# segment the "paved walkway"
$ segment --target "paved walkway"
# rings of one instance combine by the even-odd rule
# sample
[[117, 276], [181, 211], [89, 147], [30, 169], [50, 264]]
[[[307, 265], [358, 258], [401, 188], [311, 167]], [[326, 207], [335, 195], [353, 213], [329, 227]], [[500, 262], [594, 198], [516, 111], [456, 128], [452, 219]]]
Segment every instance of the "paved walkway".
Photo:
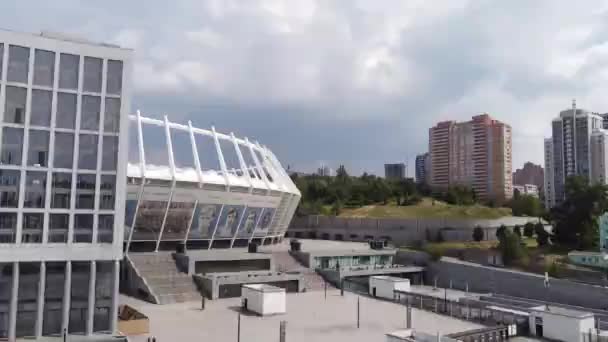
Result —
[[[287, 295], [287, 314], [267, 317], [241, 315], [241, 342], [261, 342], [278, 341], [280, 321], [287, 320], [287, 341], [292, 342], [377, 342], [385, 342], [385, 333], [404, 328], [406, 319], [405, 306], [366, 297], [360, 297], [360, 329], [356, 328], [357, 306], [357, 295], [348, 292], [342, 298], [337, 290], [330, 290], [326, 300], [323, 292], [312, 292]], [[150, 318], [151, 334], [157, 337], [157, 342], [236, 341], [238, 310], [241, 298], [221, 299], [207, 302], [206, 309], [201, 311], [199, 302], [178, 303], [166, 305], [155, 305], [139, 301], [132, 298], [122, 297], [122, 303], [132, 305]], [[423, 332], [434, 334], [439, 330], [444, 334], [479, 328], [480, 325], [443, 316], [424, 311], [413, 309], [413, 327]], [[130, 337], [131, 342], [145, 342], [147, 336]]]

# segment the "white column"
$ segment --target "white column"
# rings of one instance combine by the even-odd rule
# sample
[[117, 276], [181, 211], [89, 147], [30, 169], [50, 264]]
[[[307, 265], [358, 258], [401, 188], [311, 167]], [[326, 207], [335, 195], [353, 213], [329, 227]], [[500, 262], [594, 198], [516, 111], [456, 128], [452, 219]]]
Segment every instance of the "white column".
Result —
[[184, 239], [183, 243], [186, 244], [188, 239], [189, 234], [191, 229], [194, 217], [198, 204], [198, 199], [196, 199], [194, 205], [193, 210], [192, 210], [188, 225]]
[[90, 271], [89, 282], [88, 301], [88, 305], [86, 327], [86, 335], [93, 335], [94, 320], [95, 304], [95, 295], [96, 273], [96, 261], [90, 261]]
[[114, 334], [117, 333], [117, 327], [118, 311], [119, 303], [118, 305], [119, 297], [119, 280], [120, 264], [119, 260], [114, 260], [114, 272], [113, 291], [112, 304], [110, 312], [110, 329]]
[[214, 126], [211, 127], [211, 128], [217, 155], [221, 170], [224, 175], [225, 183], [226, 181], [226, 190], [229, 191], [230, 189], [230, 182], [227, 168], [223, 154], [221, 150], [221, 146], [220, 145], [218, 136], [215, 130]]
[[71, 299], [70, 296], [72, 272], [71, 261], [67, 261], [66, 263], [64, 289], [64, 294], [62, 311], [62, 334], [64, 329], [68, 330], [69, 323], [69, 319]]
[[162, 237], [170, 208], [175, 190], [175, 180], [174, 180], [171, 185], [169, 198], [165, 210], [157, 241], [155, 251], [158, 252], [160, 243], [162, 239]]
[[234, 243], [237, 236], [240, 230], [242, 223], [243, 223], [248, 206], [246, 205], [245, 205], [242, 211], [240, 219], [234, 234], [231, 240], [230, 248], [233, 248]]
[[203, 178], [201, 165], [196, 142], [191, 121], [189, 119], [188, 123], [188, 127], [191, 144], [194, 162], [197, 173], [199, 180], [199, 187], [203, 188], [202, 187], [203, 183]]
[[19, 277], [19, 265], [18, 261], [13, 263], [12, 284], [11, 295], [9, 313], [9, 322], [8, 333], [9, 341], [16, 341], [16, 333], [17, 311], [18, 299]]
[[262, 208], [262, 209], [259, 216], [256, 221], [254, 228], [250, 237], [248, 241], [248, 243], [251, 243], [253, 239], [258, 226], [261, 219], [264, 213], [265, 209], [266, 208]]
[[208, 249], [211, 249], [216, 232], [217, 229], [219, 225], [224, 207], [223, 203], [222, 206], [220, 208], [214, 228], [209, 244]]
[[158, 252], [159, 247], [165, 227], [168, 214], [175, 190], [176, 182], [176, 177], [175, 162], [174, 158], [172, 141], [170, 129], [170, 124], [167, 116], [165, 114], [164, 119], [164, 125], [167, 151], [168, 155], [170, 169], [172, 180], [170, 194], [166, 209], [164, 215], [156, 245], [155, 251]]
[[37, 316], [35, 330], [35, 336], [38, 338], [42, 336], [43, 327], [44, 311], [45, 294], [46, 278], [46, 264], [44, 261], [40, 263], [40, 273], [38, 293], [37, 308]]

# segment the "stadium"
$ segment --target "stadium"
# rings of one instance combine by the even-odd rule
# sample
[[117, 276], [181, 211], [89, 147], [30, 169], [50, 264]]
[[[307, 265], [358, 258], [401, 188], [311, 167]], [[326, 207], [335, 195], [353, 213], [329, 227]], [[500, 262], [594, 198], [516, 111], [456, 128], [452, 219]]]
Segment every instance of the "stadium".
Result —
[[213, 126], [210, 130], [193, 127], [190, 121], [186, 125], [170, 122], [166, 116], [161, 120], [145, 117], [138, 111], [135, 115], [130, 115], [131, 137], [127, 175], [124, 243], [126, 252], [145, 252], [184, 249], [201, 249], [247, 247], [250, 243], [265, 245], [281, 241], [301, 197], [300, 193], [273, 153], [266, 147], [247, 138], [237, 138], [233, 133], [227, 134], [216, 132]]

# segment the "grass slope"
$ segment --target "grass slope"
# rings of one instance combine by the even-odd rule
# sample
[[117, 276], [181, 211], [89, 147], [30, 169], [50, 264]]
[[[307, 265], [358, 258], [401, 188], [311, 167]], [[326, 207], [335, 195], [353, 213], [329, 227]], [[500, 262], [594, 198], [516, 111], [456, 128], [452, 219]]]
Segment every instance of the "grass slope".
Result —
[[343, 217], [394, 218], [436, 218], [459, 219], [493, 219], [512, 215], [510, 208], [492, 208], [480, 205], [464, 206], [456, 205], [452, 205], [439, 201], [428, 198], [424, 198], [421, 202], [415, 205], [407, 206], [397, 206], [393, 204], [385, 205], [371, 205], [358, 208], [344, 208], [339, 216]]

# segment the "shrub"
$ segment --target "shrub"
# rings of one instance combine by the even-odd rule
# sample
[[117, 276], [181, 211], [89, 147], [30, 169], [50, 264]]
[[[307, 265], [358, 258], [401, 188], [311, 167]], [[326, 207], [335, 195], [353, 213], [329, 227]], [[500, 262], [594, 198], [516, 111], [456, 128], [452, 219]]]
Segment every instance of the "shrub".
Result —
[[513, 231], [520, 239], [522, 236], [521, 227], [519, 225], [515, 225]]
[[426, 252], [428, 253], [431, 259], [431, 260], [435, 262], [440, 260], [444, 253], [443, 249], [440, 248], [436, 246], [435, 246], [428, 248]]
[[533, 237], [534, 233], [534, 224], [530, 222], [527, 222], [524, 226], [524, 236], [528, 237], [529, 238]]
[[499, 241], [505, 236], [507, 229], [505, 225], [503, 224], [498, 228], [496, 232], [496, 236]]
[[519, 237], [514, 233], [507, 230], [506, 229], [500, 240], [498, 247], [502, 255], [503, 262], [506, 266], [510, 266], [515, 264], [522, 260], [525, 256], [526, 252], [522, 245]]
[[549, 241], [549, 234], [544, 228], [543, 224], [539, 222], [535, 225], [534, 229], [537, 236], [537, 242], [539, 246], [544, 246], [548, 245]]

